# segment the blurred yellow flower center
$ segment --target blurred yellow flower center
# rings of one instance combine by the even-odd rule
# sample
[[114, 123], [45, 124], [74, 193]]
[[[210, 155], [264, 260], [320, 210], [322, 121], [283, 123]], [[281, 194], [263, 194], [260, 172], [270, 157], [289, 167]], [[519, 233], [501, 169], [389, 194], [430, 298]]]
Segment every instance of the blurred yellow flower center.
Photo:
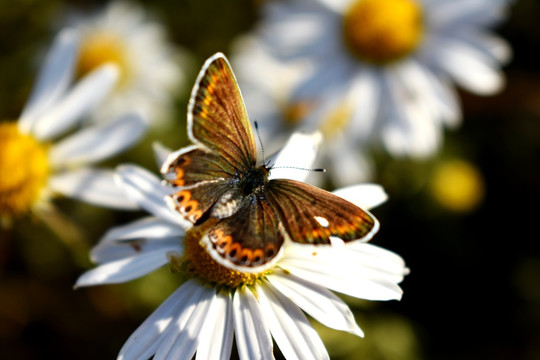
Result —
[[18, 128], [16, 122], [0, 123], [0, 218], [8, 218], [28, 211], [31, 207], [39, 198], [47, 182], [49, 171], [49, 164], [48, 160], [47, 147], [37, 141], [33, 137], [21, 133]]
[[379, 64], [387, 64], [405, 57], [416, 49], [422, 39], [423, 31], [422, 8], [415, 0], [356, 0], [344, 15], [343, 28], [346, 45], [353, 54], [362, 60]]
[[294, 103], [289, 104], [283, 108], [283, 117], [286, 123], [292, 126], [299, 125], [310, 113], [313, 109], [315, 102], [311, 100], [304, 100], [302, 101], [298, 101]]
[[450, 210], [460, 212], [465, 212], [473, 209], [482, 201], [484, 194], [484, 183], [481, 175], [475, 167], [465, 161], [459, 160], [452, 160], [440, 166], [436, 171], [431, 181], [431, 191], [432, 195], [441, 205]]
[[352, 115], [353, 108], [349, 102], [344, 101], [339, 105], [331, 112], [327, 115], [321, 124], [319, 129], [322, 132], [325, 139], [330, 139], [334, 137], [341, 132], [346, 128]]
[[208, 227], [204, 225], [203, 229], [195, 227], [188, 231], [186, 234], [184, 242], [185, 247], [183, 259], [176, 264], [172, 263], [173, 267], [178, 267], [189, 274], [195, 275], [205, 281], [211, 283], [229, 288], [234, 288], [253, 285], [259, 280], [265, 277], [270, 271], [258, 273], [243, 272], [225, 267], [214, 260], [200, 243], [200, 240]]
[[125, 85], [128, 81], [130, 77], [131, 70], [125, 45], [122, 40], [117, 35], [104, 32], [96, 32], [87, 35], [81, 42], [78, 59], [76, 73], [79, 78], [91, 72], [100, 66], [110, 62], [116, 64], [120, 70], [119, 86]]

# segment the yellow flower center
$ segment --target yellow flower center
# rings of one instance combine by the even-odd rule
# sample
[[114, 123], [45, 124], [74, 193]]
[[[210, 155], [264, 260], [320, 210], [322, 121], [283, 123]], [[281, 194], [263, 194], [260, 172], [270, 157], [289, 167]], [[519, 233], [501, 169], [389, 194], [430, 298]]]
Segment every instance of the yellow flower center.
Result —
[[125, 45], [121, 38], [117, 35], [105, 32], [95, 32], [86, 35], [81, 42], [77, 64], [76, 75], [80, 78], [94, 70], [100, 66], [110, 62], [116, 64], [120, 70], [120, 78], [117, 86], [123, 86], [128, 82], [132, 71]]
[[430, 188], [433, 197], [440, 204], [451, 211], [464, 212], [469, 211], [475, 208], [481, 201], [484, 195], [484, 183], [481, 175], [477, 169], [467, 162], [460, 160], [452, 160], [441, 165], [436, 171], [431, 181]]
[[47, 147], [40, 143], [32, 137], [20, 132], [15, 122], [0, 123], [0, 218], [10, 218], [30, 210], [31, 206], [39, 199], [42, 192], [46, 185], [49, 173], [49, 167]]
[[269, 270], [259, 273], [244, 272], [232, 269], [224, 266], [215, 261], [200, 242], [200, 240], [207, 230], [213, 224], [211, 219], [204, 225], [190, 229], [186, 234], [184, 241], [185, 248], [182, 258], [177, 258], [171, 257], [171, 265], [173, 269], [188, 273], [190, 275], [195, 276], [206, 282], [227, 288], [232, 289], [244, 286], [249, 286], [253, 285], [271, 272]]
[[405, 57], [416, 49], [423, 35], [422, 7], [414, 0], [357, 0], [344, 15], [343, 28], [346, 45], [355, 56], [362, 60], [378, 64], [387, 64]]

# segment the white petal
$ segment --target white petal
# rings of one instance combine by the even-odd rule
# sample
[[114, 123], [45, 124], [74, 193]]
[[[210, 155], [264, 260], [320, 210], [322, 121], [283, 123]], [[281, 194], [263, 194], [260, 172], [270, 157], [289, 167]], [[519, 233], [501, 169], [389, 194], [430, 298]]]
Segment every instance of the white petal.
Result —
[[352, 81], [350, 90], [347, 95], [349, 104], [353, 107], [353, 112], [349, 123], [347, 127], [347, 134], [358, 142], [364, 142], [368, 141], [376, 125], [376, 121], [379, 110], [381, 94], [380, 84], [380, 80], [375, 72], [366, 68], [359, 71]]
[[124, 186], [129, 195], [139, 206], [157, 217], [168, 221], [172, 223], [177, 223], [186, 228], [190, 225], [178, 214], [171, 211], [165, 199], [172, 191], [172, 189], [162, 184], [160, 180], [153, 174], [139, 167], [131, 165], [118, 166], [117, 174], [117, 178], [120, 184]]
[[19, 122], [19, 126], [22, 131], [26, 133], [30, 132], [36, 119], [60, 98], [68, 87], [72, 79], [73, 75], [78, 44], [78, 38], [76, 32], [71, 29], [64, 29], [57, 35], [51, 48], [48, 53], [38, 77], [37, 81], [21, 115]]
[[273, 337], [286, 359], [329, 359], [328, 354], [320, 338], [303, 313], [297, 306], [284, 296], [272, 288], [270, 284], [266, 284], [258, 287], [259, 301], [263, 315], [267, 322]]
[[288, 59], [292, 57], [318, 56], [330, 53], [335, 53], [334, 49], [342, 44], [332, 40], [340, 24], [340, 16], [323, 5], [312, 2], [307, 6], [298, 2], [281, 3], [277, 2], [268, 2], [263, 9], [266, 21], [262, 27], [265, 43], [277, 56]]
[[181, 237], [185, 235], [185, 230], [179, 226], [158, 218], [149, 217], [138, 220], [126, 225], [115, 227], [109, 230], [101, 240], [103, 242], [131, 239], [177, 237]]
[[199, 344], [195, 358], [203, 360], [212, 359], [229, 360], [232, 348], [234, 329], [232, 307], [232, 299], [230, 294], [226, 294], [218, 293], [212, 301], [204, 324], [199, 337]]
[[165, 146], [158, 142], [154, 142], [152, 145], [157, 166], [157, 169], [161, 169], [162, 166], [167, 159], [170, 153], [174, 152], [173, 151]]
[[350, 0], [316, 0], [319, 2], [323, 4], [334, 11], [339, 14], [343, 14], [352, 3], [352, 1]]
[[332, 290], [360, 298], [371, 300], [384, 300], [401, 299], [402, 291], [398, 285], [407, 272], [402, 259], [393, 253], [355, 240], [342, 246], [315, 246], [290, 244], [285, 248], [286, 252], [280, 262], [280, 267], [299, 277]]
[[430, 90], [434, 102], [436, 103], [439, 114], [436, 116], [440, 116], [445, 125], [452, 128], [456, 128], [461, 123], [462, 115], [459, 97], [455, 88], [451, 83], [450, 79], [440, 74], [436, 75], [426, 68], [423, 68], [426, 79], [430, 84]]
[[254, 294], [247, 288], [241, 288], [235, 292], [233, 300], [233, 312], [235, 331], [235, 335], [239, 358], [243, 360], [259, 359], [263, 360], [268, 359], [274, 359], [273, 352], [273, 345], [269, 329], [266, 324], [259, 304]]
[[68, 130], [73, 126], [84, 116], [92, 110], [99, 102], [103, 100], [115, 84], [119, 74], [118, 68], [114, 65], [110, 64], [106, 64], [95, 70], [79, 81], [77, 85], [52, 109], [37, 120], [34, 129], [34, 133], [39, 140], [48, 140]]
[[346, 57], [341, 57], [337, 56], [332, 59], [333, 61], [329, 63], [319, 64], [310, 75], [303, 80], [295, 89], [291, 97], [293, 103], [297, 101], [318, 99], [330, 96], [341, 91], [348, 86], [352, 74], [356, 73], [356, 66]]
[[359, 185], [354, 185], [338, 189], [332, 192], [336, 195], [364, 209], [370, 209], [380, 205], [386, 201], [388, 197], [382, 186], [375, 184], [363, 184]]
[[[92, 261], [97, 264], [103, 264], [136, 256], [140, 256], [142, 254], [162, 250], [175, 254], [183, 254], [182, 238], [174, 237], [166, 237], [164, 238], [140, 239], [121, 240], [109, 242], [101, 242], [92, 249], [90, 255]], [[170, 256], [168, 252], [166, 256]]]
[[177, 246], [177, 252], [182, 253], [182, 248], [181, 244], [184, 234], [184, 230], [176, 224], [172, 224], [161, 219], [153, 217], [147, 217], [125, 225], [114, 227], [109, 230], [95, 247], [93, 247], [90, 253], [92, 261], [96, 263], [102, 263], [129, 257], [145, 252], [153, 251], [162, 248], [169, 248]]
[[327, 289], [299, 278], [291, 274], [283, 273], [275, 273], [277, 274], [267, 277], [271, 284], [280, 292], [287, 297], [304, 311], [321, 323], [327, 326], [338, 330], [347, 331], [359, 336], [363, 337], [363, 333], [356, 323], [353, 315], [350, 309], [343, 301]]
[[147, 359], [151, 357], [156, 351], [160, 345], [167, 330], [173, 321], [178, 315], [194, 292], [198, 291], [200, 287], [197, 280], [193, 279], [187, 282], [180, 287], [142, 323], [126, 342], [119, 353], [118, 360]]
[[419, 73], [411, 60], [392, 67], [385, 72], [385, 80], [388, 86], [387, 103], [382, 106], [386, 112], [385, 116], [387, 120], [383, 125], [381, 132], [382, 139], [389, 152], [395, 155], [402, 156], [426, 157], [431, 155], [440, 147], [442, 127], [440, 122], [434, 121], [434, 112], [431, 100], [423, 80], [414, 76]]
[[175, 247], [165, 248], [124, 259], [106, 263], [86, 272], [80, 276], [76, 283], [75, 287], [90, 286], [106, 284], [121, 283], [132, 280], [147, 274], [155, 270], [168, 263], [167, 252], [178, 249]]
[[472, 24], [489, 26], [487, 25], [493, 25], [502, 19], [505, 14], [507, 6], [511, 1], [506, 0], [456, 0], [452, 1], [434, 1], [427, 12], [428, 19], [433, 26], [441, 26], [447, 28], [459, 28], [465, 24], [469, 25]]
[[452, 32], [451, 35], [457, 37], [462, 41], [470, 44], [474, 47], [480, 50], [502, 64], [507, 63], [512, 58], [512, 49], [508, 42], [501, 38], [492, 34], [485, 30], [474, 27], [465, 28], [458, 32], [456, 31]]
[[95, 126], [79, 131], [56, 144], [52, 149], [50, 153], [52, 165], [57, 167], [64, 166], [73, 166], [88, 163], [94, 163], [108, 158], [134, 145], [142, 136], [146, 130], [148, 122], [139, 115], [135, 114], [127, 114], [109, 122]]
[[135, 210], [139, 209], [137, 203], [130, 199], [125, 192], [114, 180], [114, 172], [110, 170], [84, 168], [57, 174], [50, 178], [49, 185], [52, 190], [63, 195], [99, 206], [128, 210]]
[[442, 39], [437, 49], [439, 52], [437, 59], [440, 66], [452, 76], [453, 80], [465, 88], [474, 93], [482, 95], [491, 95], [501, 90], [504, 85], [504, 77], [501, 71], [499, 71], [493, 61], [480, 51], [468, 45], [461, 42], [448, 40], [443, 42]]
[[370, 159], [368, 159], [363, 150], [357, 148], [357, 141], [350, 138], [344, 134], [336, 134], [335, 138], [324, 144], [323, 150], [328, 168], [327, 170], [333, 181], [338, 186], [345, 186], [359, 182], [366, 181], [372, 177], [373, 171], [373, 165]]
[[171, 324], [153, 359], [155, 360], [178, 359], [191, 359], [195, 353], [199, 340], [200, 332], [211, 305], [216, 296], [216, 290], [212, 288], [208, 288], [200, 286], [193, 291], [193, 295], [185, 302], [178, 318], [173, 324]]
[[[435, 75], [431, 70], [414, 59], [402, 62], [401, 66], [395, 66], [393, 74], [398, 82], [398, 86], [408, 89], [408, 94], [407, 98], [400, 102], [409, 102], [414, 106], [415, 103], [423, 105], [426, 119], [422, 121], [422, 115], [409, 115], [417, 120], [409, 120], [409, 124], [416, 124], [416, 127], [425, 128], [425, 123], [429, 122], [437, 124], [442, 123], [453, 125], [459, 123], [461, 114], [455, 93], [448, 85], [445, 81], [446, 76], [442, 74]], [[413, 135], [416, 133], [422, 133], [422, 130], [418, 131], [414, 126], [411, 126]], [[425, 135], [417, 135], [420, 139]]]
[[[318, 148], [322, 140], [322, 135], [318, 132], [311, 134], [294, 133], [289, 139], [284, 147], [279, 153], [276, 159], [270, 174], [270, 179], [285, 178], [302, 181], [310, 174], [306, 169], [310, 169], [315, 159]], [[284, 168], [278, 168], [282, 166]]]

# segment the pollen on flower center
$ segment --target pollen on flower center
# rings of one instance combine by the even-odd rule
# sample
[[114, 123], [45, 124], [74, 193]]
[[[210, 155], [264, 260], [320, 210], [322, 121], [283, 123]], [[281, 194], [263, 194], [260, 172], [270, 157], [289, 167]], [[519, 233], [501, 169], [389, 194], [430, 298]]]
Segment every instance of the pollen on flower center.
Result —
[[49, 171], [49, 167], [47, 147], [40, 143], [32, 137], [20, 132], [15, 122], [0, 123], [0, 218], [8, 218], [20, 214], [29, 210], [34, 203], [38, 200], [47, 182]]
[[120, 37], [114, 34], [103, 32], [88, 33], [83, 39], [79, 51], [76, 73], [78, 77], [82, 77], [100, 66], [110, 62], [116, 64], [120, 70], [120, 75], [119, 86], [125, 85], [128, 81], [130, 77], [131, 70], [125, 45]]
[[171, 261], [172, 266], [186, 272], [190, 275], [196, 276], [206, 282], [232, 289], [243, 286], [248, 286], [253, 285], [259, 280], [265, 277], [270, 271], [258, 273], [243, 272], [226, 267], [215, 261], [200, 242], [201, 237], [206, 233], [204, 229], [193, 228], [186, 233], [184, 241], [185, 247], [183, 257], [180, 261]]
[[386, 64], [400, 59], [414, 51], [420, 43], [423, 33], [422, 9], [416, 0], [357, 0], [344, 15], [343, 28], [346, 45], [353, 54], [362, 60], [379, 64]]

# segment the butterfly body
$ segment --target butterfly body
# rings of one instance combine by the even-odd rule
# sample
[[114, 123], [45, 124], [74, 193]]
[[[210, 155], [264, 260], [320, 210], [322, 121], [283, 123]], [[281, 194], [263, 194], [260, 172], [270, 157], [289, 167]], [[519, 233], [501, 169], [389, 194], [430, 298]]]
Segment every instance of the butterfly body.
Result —
[[378, 223], [372, 215], [356, 206], [326, 191], [298, 181], [287, 179], [273, 179], [271, 173], [272, 169], [266, 165], [256, 166], [257, 156], [253, 133], [236, 80], [225, 57], [219, 53], [207, 60], [197, 79], [190, 101], [188, 112], [188, 134], [194, 145], [173, 152], [161, 168], [165, 179], [178, 190], [167, 199], [171, 207], [194, 225], [206, 229], [200, 242], [217, 262], [233, 269], [257, 272], [272, 266], [286, 241], [317, 245], [330, 245], [332, 236], [347, 241], [359, 239], [369, 240], [378, 229]]

